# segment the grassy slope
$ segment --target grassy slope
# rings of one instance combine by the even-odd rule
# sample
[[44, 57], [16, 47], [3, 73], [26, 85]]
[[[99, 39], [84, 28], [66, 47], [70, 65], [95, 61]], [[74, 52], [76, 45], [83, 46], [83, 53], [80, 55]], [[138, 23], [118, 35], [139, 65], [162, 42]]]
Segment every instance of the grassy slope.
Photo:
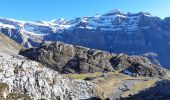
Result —
[[[85, 79], [87, 77], [99, 77], [93, 80], [91, 81], [97, 85], [97, 86], [96, 90], [99, 96], [104, 99], [104, 98], [108, 98], [107, 97], [112, 95], [115, 91], [116, 92], [119, 86], [123, 81], [128, 80], [126, 81], [131, 80], [136, 80], [137, 82], [136, 81], [131, 89], [124, 92], [123, 91], [122, 97], [128, 97], [126, 96], [136, 94], [140, 91], [150, 87], [154, 85], [156, 81], [160, 80], [157, 78], [140, 77], [133, 77], [117, 72], [113, 72], [107, 73], [107, 78], [100, 77], [101, 75], [102, 77], [103, 73], [101, 73], [97, 72], [99, 73], [95, 73], [79, 74], [69, 74], [65, 75], [65, 76], [76, 79]], [[104, 92], [101, 92], [102, 91]]]
[[23, 47], [11, 39], [1, 33], [0, 34], [0, 50], [4, 52], [16, 53], [20, 50], [24, 48], [25, 47]]

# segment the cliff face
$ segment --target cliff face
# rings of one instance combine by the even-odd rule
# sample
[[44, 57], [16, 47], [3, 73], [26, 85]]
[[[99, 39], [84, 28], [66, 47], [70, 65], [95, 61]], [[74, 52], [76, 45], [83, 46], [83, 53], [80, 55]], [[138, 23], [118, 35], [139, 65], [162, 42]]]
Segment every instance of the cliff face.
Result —
[[[120, 73], [113, 72], [111, 75], [106, 73], [102, 75], [102, 74], [98, 76], [90, 81], [76, 80], [72, 78], [68, 78], [62, 75], [58, 74], [58, 72], [42, 65], [39, 63], [28, 59], [22, 56], [16, 55], [11, 55], [3, 53], [0, 53], [0, 100], [8, 100], [12, 99], [15, 100], [19, 99], [24, 100], [36, 100], [40, 99], [51, 100], [71, 100], [69, 99], [76, 100], [87, 99], [91, 100], [98, 99], [98, 97], [103, 98], [109, 98], [112, 100], [116, 100], [122, 97], [127, 97], [127, 95], [123, 96], [126, 92], [131, 95], [139, 92], [139, 91], [149, 87], [156, 81], [161, 80], [156, 77], [133, 77]], [[114, 70], [123, 70], [125, 69], [140, 75], [162, 76], [166, 73], [163, 69], [159, 69], [150, 63], [146, 58], [134, 57], [130, 57], [124, 54], [118, 55], [113, 54], [114, 56], [112, 59], [114, 63], [113, 65], [118, 67], [113, 67]], [[131, 63], [138, 64], [142, 64], [139, 66], [133, 66], [137, 68], [128, 69], [129, 64], [133, 64]], [[133, 87], [139, 85], [143, 86], [142, 87], [135, 89], [135, 93]], [[59, 42], [58, 44], [63, 45], [71, 46], [72, 45], [64, 44]], [[144, 84], [151, 84], [148, 86], [142, 85]], [[91, 76], [87, 74], [87, 78]], [[43, 47], [47, 45], [42, 45]], [[74, 75], [79, 75], [78, 73]], [[53, 45], [55, 44], [57, 43], [53, 43]], [[81, 48], [83, 47], [78, 47]], [[88, 48], [83, 48], [86, 49]], [[61, 57], [64, 55], [60, 56]], [[94, 74], [96, 73], [91, 73]], [[161, 77], [164, 78], [166, 77]]]
[[60, 72], [61, 73], [87, 73], [102, 72], [121, 71], [127, 70], [134, 74], [138, 74], [140, 76], [162, 76], [166, 73], [165, 72], [162, 68], [152, 64], [148, 59], [140, 56], [130, 56], [123, 54], [110, 54], [110, 53], [98, 50], [91, 49], [78, 46], [74, 46], [60, 42], [44, 43], [46, 42], [42, 43], [40, 47], [28, 49], [20, 51], [20, 54], [25, 56], [33, 60], [38, 61], [46, 65], [51, 68]]
[[22, 100], [37, 100], [41, 99], [50, 100], [68, 100], [72, 99], [75, 100], [86, 99], [91, 98], [96, 96], [93, 90], [94, 90], [95, 85], [89, 82], [86, 82], [82, 80], [76, 80], [64, 77], [58, 74], [57, 72], [45, 67], [38, 63], [24, 58], [25, 57], [14, 55], [16, 56], [7, 55], [9, 54], [0, 53], [0, 93], [1, 97], [0, 99], [2, 100], [6, 98], [8, 100], [10, 99], [15, 100], [21, 99]]
[[[62, 42], [43, 42], [39, 47], [21, 50], [19, 53], [29, 58], [18, 55], [17, 52], [21, 49], [19, 45], [5, 36], [2, 36], [0, 42], [0, 50], [10, 50], [8, 51], [0, 53], [0, 100], [37, 100], [41, 99], [50, 100], [83, 100], [81, 99], [94, 100], [107, 99], [116, 100], [121, 98], [134, 97], [142, 98], [144, 94], [149, 94], [149, 92], [139, 92], [144, 91], [148, 88], [154, 86], [156, 82], [162, 80], [159, 78], [167, 78], [168, 74], [168, 71], [160, 67], [153, 64], [146, 58], [139, 56], [129, 56], [125, 54], [113, 54], [106, 52], [98, 50], [86, 48], [85, 47], [69, 45]], [[153, 93], [160, 93], [160, 90], [157, 86], [156, 89], [150, 91], [156, 91]], [[170, 92], [164, 92], [165, 94], [159, 94], [158, 98], [162, 96], [167, 97], [166, 93]], [[63, 75], [58, 73], [72, 73]], [[16, 51], [13, 53], [8, 53], [14, 51]], [[139, 75], [141, 77], [136, 77]], [[76, 79], [79, 78], [79, 80]]]
[[[130, 13], [126, 14], [116, 10], [117, 11], [112, 11], [102, 15], [89, 17], [76, 18], [73, 20], [64, 20], [64, 19], [49, 21], [27, 22], [0, 18], [0, 32], [4, 33], [0, 35], [0, 100], [21, 100], [37, 100], [41, 99], [50, 100], [80, 100], [89, 99], [93, 100], [98, 98], [116, 100], [121, 99], [126, 100], [141, 99], [168, 100], [170, 94], [168, 89], [170, 85], [169, 71], [156, 65], [165, 65], [167, 68], [170, 64], [169, 60], [170, 58], [170, 44], [170, 18], [166, 18], [163, 20], [159, 18], [143, 12], [135, 14]], [[41, 40], [58, 41], [64, 41], [62, 42], [55, 42], [43, 43], [39, 46]], [[131, 56], [124, 54], [114, 54], [108, 52], [121, 53], [126, 53], [132, 55], [144, 55], [145, 57], [139, 56]], [[16, 43], [18, 43], [26, 47], [37, 46], [34, 48], [25, 49]], [[64, 42], [82, 46], [75, 46], [63, 43]], [[20, 54], [24, 56], [16, 55], [21, 48]], [[150, 58], [154, 64], [152, 63], [146, 57]], [[99, 51], [104, 50], [110, 52]], [[16, 42], [12, 41], [11, 39], [15, 40]], [[168, 80], [161, 80], [166, 78]], [[89, 49], [94, 48], [96, 49]]]
[[142, 55], [148, 53], [153, 53], [157, 55], [157, 57], [152, 56], [151, 61], [156, 64], [162, 65], [164, 67], [169, 68], [170, 64], [169, 60], [170, 58], [170, 52], [168, 51], [170, 48], [170, 18], [168, 17], [164, 19], [154, 16], [148, 13], [141, 12], [137, 13], [128, 13], [126, 14], [118, 10], [114, 10], [101, 15], [94, 16], [88, 17], [78, 17], [72, 20], [68, 20], [62, 19], [50, 21], [41, 21], [33, 22], [21, 21], [10, 19], [0, 18], [0, 32], [6, 35], [20, 44], [26, 47], [38, 46], [41, 40], [52, 41], [60, 41], [71, 44], [75, 45], [79, 45], [91, 48], [117, 53], [126, 53], [130, 55]]

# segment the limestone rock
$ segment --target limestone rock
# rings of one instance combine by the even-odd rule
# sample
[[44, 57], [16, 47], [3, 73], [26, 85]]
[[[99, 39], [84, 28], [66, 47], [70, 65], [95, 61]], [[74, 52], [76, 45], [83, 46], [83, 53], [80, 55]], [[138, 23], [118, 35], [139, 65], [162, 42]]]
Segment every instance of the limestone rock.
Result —
[[62, 42], [43, 42], [40, 47], [27, 49], [20, 51], [20, 54], [25, 56], [33, 60], [38, 61], [57, 71], [61, 73], [84, 73], [103, 72], [108, 72], [115, 71], [128, 70], [133, 73], [137, 74], [140, 76], [161, 76], [165, 75], [166, 71], [162, 68], [158, 66], [152, 64], [147, 58], [139, 56], [129, 56], [125, 54], [110, 54], [110, 53], [98, 50], [86, 48], [85, 47], [69, 45]]
[[[12, 98], [14, 99], [18, 97], [23, 98], [20, 100], [31, 100], [27, 98], [31, 98], [33, 100], [45, 99], [46, 100], [57, 100], [57, 98], [60, 100], [75, 100], [86, 99], [91, 98], [96, 96], [93, 90], [94, 90], [95, 85], [89, 82], [88, 82], [81, 80], [76, 80], [68, 78], [65, 77], [60, 75], [55, 71], [51, 69], [45, 67], [38, 63], [37, 62], [28, 60], [21, 56], [14, 56], [2, 53], [0, 53], [0, 71], [1, 69], [0, 76], [0, 87], [1, 87], [0, 92], [3, 93], [2, 97], [7, 98]], [[6, 85], [3, 84], [7, 84], [7, 88], [3, 87], [6, 86]], [[26, 98], [28, 99], [23, 99]]]

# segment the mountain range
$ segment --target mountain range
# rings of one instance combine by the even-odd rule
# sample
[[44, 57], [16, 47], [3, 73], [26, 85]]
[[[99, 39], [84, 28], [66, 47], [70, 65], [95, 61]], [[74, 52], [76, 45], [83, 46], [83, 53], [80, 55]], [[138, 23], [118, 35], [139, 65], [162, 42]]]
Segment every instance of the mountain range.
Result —
[[[168, 51], [169, 45], [167, 45], [168, 41], [168, 30], [167, 17], [166, 21], [143, 12], [135, 14], [130, 13], [126, 14], [123, 13], [118, 10], [114, 10], [103, 15], [98, 15], [91, 17], [87, 17], [77, 18], [73, 20], [66, 20], [62, 19], [58, 20], [30, 22], [31, 21], [19, 21], [12, 19], [8, 19], [0, 18], [0, 96], [0, 100], [169, 100], [170, 96], [170, 74], [168, 70], [160, 66], [163, 62], [162, 61], [168, 62]], [[154, 31], [161, 27], [160, 32]]]
[[156, 16], [154, 16], [149, 13], [145, 12], [133, 13], [129, 13], [125, 14], [119, 10], [114, 10], [101, 15], [78, 17], [72, 20], [61, 19], [49, 21], [38, 21], [34, 22], [28, 21], [20, 21], [12, 19], [4, 18], [0, 18], [0, 32], [6, 35], [20, 44], [25, 47], [39, 46], [42, 41], [60, 41], [71, 44], [76, 45], [84, 46], [90, 48], [102, 50], [114, 53], [126, 53], [130, 55], [141, 55], [150, 59], [154, 64], [164, 66], [162, 67], [170, 68], [170, 50], [169, 52], [170, 46], [170, 17], [162, 19]]
[[152, 64], [147, 58], [139, 56], [131, 56], [122, 53], [120, 54], [111, 53], [104, 51], [78, 46], [68, 44], [61, 42], [43, 42], [37, 47], [25, 48], [3, 34], [0, 34], [0, 100], [169, 100], [170, 91], [169, 93], [170, 86], [170, 75], [169, 70], [159, 66]]

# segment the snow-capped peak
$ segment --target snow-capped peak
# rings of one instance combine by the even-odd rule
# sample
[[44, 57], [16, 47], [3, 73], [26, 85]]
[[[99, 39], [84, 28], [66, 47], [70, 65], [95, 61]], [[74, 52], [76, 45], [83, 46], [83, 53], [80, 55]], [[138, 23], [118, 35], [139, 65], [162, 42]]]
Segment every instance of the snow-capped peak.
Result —
[[95, 14], [94, 18], [95, 17], [98, 18], [98, 17], [102, 16], [99, 14]]
[[[95, 29], [98, 27], [101, 27], [103, 31], [104, 30], [120, 30], [120, 28], [125, 26], [132, 27], [137, 27], [138, 20], [141, 15], [147, 16], [148, 17], [152, 17], [152, 15], [148, 13], [144, 12], [136, 13], [128, 13], [126, 14], [121, 11], [117, 9], [115, 9], [113, 10], [108, 12], [102, 15], [96, 15], [88, 17], [78, 17], [73, 20], [67, 20], [63, 18], [58, 19], [54, 19], [50, 21], [46, 21], [40, 20], [35, 22], [27, 21], [19, 21], [12, 19], [7, 18], [9, 19], [0, 18], [0, 27], [18, 28], [22, 27], [25, 31], [37, 34], [46, 34], [48, 33], [47, 30], [51, 30], [51, 31], [55, 33], [58, 32], [62, 32], [62, 30], [66, 30], [73, 29], [74, 27], [78, 28], [82, 28]], [[121, 19], [130, 19], [125, 21], [124, 21]], [[118, 23], [119, 25], [119, 26], [117, 25]]]
[[23, 26], [26, 22], [24, 21], [19, 21], [14, 19], [6, 18], [1, 18], [0, 16], [0, 27], [3, 27], [16, 29]]
[[154, 16], [147, 12], [143, 12], [135, 13], [128, 12], [127, 15], [127, 16], [131, 17], [132, 16], [143, 16], [141, 15], [149, 17], [154, 17]]
[[105, 16], [118, 15], [125, 15], [123, 12], [117, 9], [112, 10], [110, 11], [103, 15], [105, 15]]
[[[82, 17], [78, 17], [72, 20], [67, 20], [63, 18], [51, 20], [52, 21], [46, 21], [40, 20], [35, 22], [29, 21], [19, 21], [14, 19], [4, 18], [0, 18], [0, 28], [16, 29], [16, 32], [20, 31], [22, 35], [27, 35], [22, 37], [27, 37], [34, 36], [38, 37], [42, 37], [49, 34], [57, 33], [61, 33], [65, 31], [71, 31], [74, 29], [81, 29], [94, 30], [94, 31], [99, 28], [103, 31], [120, 31], [122, 30], [128, 33], [128, 34], [139, 29], [139, 21], [143, 15], [149, 17], [154, 17], [150, 14], [145, 12], [135, 13], [128, 13], [126, 14], [119, 10], [116, 9], [101, 15], [88, 16]], [[10, 36], [12, 36], [14, 34], [9, 31]], [[28, 40], [27, 38], [23, 40], [25, 41]], [[146, 28], [148, 28], [148, 26], [143, 26]]]
[[0, 17], [1, 22], [3, 20], [4, 20], [8, 21], [21, 23], [25, 23], [27, 21], [21, 21], [10, 18], [4, 18]]
[[67, 21], [69, 21], [63, 18], [59, 18], [61, 19], [54, 19], [50, 22], [53, 23], [61, 25], [66, 24]]

